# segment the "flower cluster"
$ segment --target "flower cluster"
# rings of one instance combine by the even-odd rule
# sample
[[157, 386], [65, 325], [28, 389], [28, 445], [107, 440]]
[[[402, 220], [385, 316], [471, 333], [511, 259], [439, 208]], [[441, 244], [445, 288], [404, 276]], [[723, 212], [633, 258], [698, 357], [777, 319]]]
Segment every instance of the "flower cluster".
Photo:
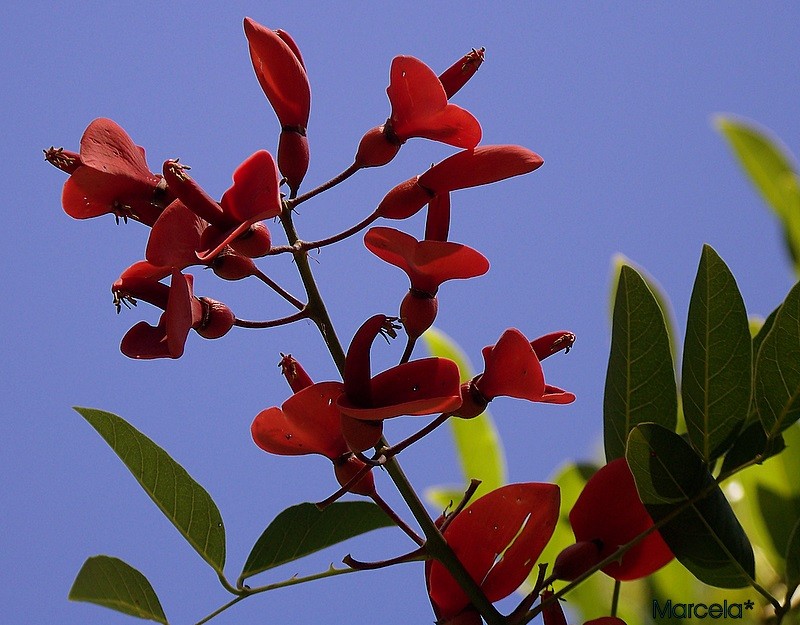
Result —
[[[311, 91], [303, 57], [289, 33], [271, 30], [247, 17], [244, 28], [255, 75], [279, 122], [277, 158], [260, 149], [234, 168], [231, 186], [216, 200], [189, 174], [190, 168], [177, 158], [165, 159], [160, 173], [151, 172], [143, 151], [116, 122], [103, 118], [92, 121], [81, 139], [79, 152], [53, 148], [45, 151], [46, 160], [69, 175], [61, 197], [64, 211], [77, 220], [111, 214], [118, 221], [137, 221], [150, 228], [143, 258], [123, 271], [111, 287], [117, 311], [143, 300], [163, 311], [156, 326], [140, 321], [122, 337], [121, 352], [132, 358], [179, 358], [192, 329], [205, 338], [222, 338], [232, 327], [267, 328], [307, 319], [315, 323], [340, 371], [341, 379], [315, 382], [292, 355], [283, 355], [279, 366], [293, 393], [279, 405], [264, 409], [251, 422], [252, 439], [265, 452], [280, 455], [319, 454], [331, 461], [340, 488], [325, 504], [348, 492], [371, 498], [416, 542], [424, 559], [428, 592], [437, 619], [443, 623], [479, 623], [487, 608], [476, 597], [491, 604], [513, 593], [532, 572], [558, 521], [560, 498], [557, 485], [536, 483], [511, 484], [490, 492], [466, 507], [467, 500], [418, 536], [379, 496], [373, 468], [393, 465], [398, 454], [450, 418], [473, 419], [496, 397], [504, 396], [541, 403], [568, 404], [576, 398], [571, 392], [546, 383], [541, 361], [573, 346], [576, 337], [569, 331], [552, 332], [533, 340], [512, 327], [483, 350], [484, 371], [464, 383], [456, 363], [441, 357], [413, 358], [417, 339], [433, 325], [440, 308], [439, 289], [448, 280], [477, 278], [489, 272], [489, 260], [477, 250], [449, 240], [452, 193], [533, 172], [544, 163], [540, 155], [517, 145], [479, 145], [483, 132], [475, 116], [449, 100], [467, 83], [484, 61], [484, 49], [472, 50], [440, 75], [416, 58], [398, 55], [391, 63], [388, 89], [390, 117], [360, 138], [352, 165], [325, 184], [299, 194], [310, 165], [309, 130]], [[344, 353], [308, 266], [307, 252], [337, 243], [364, 231], [363, 244], [370, 253], [407, 274], [410, 289], [399, 297], [398, 315], [374, 314], [361, 324]], [[617, 461], [598, 471], [569, 515], [578, 542], [559, 556], [546, 586], [558, 579], [574, 580], [653, 525], [636, 494], [628, 466]], [[296, 234], [293, 211], [299, 205], [364, 169], [389, 164], [406, 140], [425, 137], [460, 150], [390, 189], [374, 210], [348, 230], [319, 241], [305, 242]], [[296, 309], [278, 320], [248, 321], [237, 318], [224, 303], [194, 295], [193, 267], [210, 268], [222, 280], [258, 279]], [[657, 532], [653, 533], [602, 570], [619, 581], [648, 575], [672, 557]], [[275, 282], [254, 260], [289, 256], [298, 268], [306, 291], [304, 303]], [[407, 343], [398, 363], [376, 374], [372, 369], [375, 338], [393, 339], [404, 331]], [[413, 436], [392, 446], [384, 439], [384, 422], [398, 417], [433, 417]], [[372, 224], [380, 218], [400, 222], [426, 209], [425, 231], [420, 239], [400, 229]], [[563, 622], [558, 603], [542, 585], [521, 606], [529, 606], [541, 594], [545, 623]], [[278, 219], [287, 242], [276, 246], [266, 221]], [[395, 472], [396, 484], [407, 478]]]

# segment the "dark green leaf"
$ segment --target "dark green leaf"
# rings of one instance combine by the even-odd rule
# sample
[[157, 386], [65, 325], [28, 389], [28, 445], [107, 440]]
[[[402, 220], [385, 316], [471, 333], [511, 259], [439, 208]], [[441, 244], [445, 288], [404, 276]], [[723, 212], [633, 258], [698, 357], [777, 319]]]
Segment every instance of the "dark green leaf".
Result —
[[761, 324], [757, 332], [753, 337], [753, 357], [756, 358], [759, 350], [764, 340], [773, 326], [778, 313], [780, 309], [779, 305], [775, 310], [773, 310]]
[[785, 554], [789, 545], [790, 535], [797, 521], [800, 517], [800, 497], [795, 497], [784, 495], [764, 485], [757, 485], [756, 490], [759, 510], [773, 546], [776, 552], [781, 555]]
[[239, 578], [239, 584], [247, 578], [267, 570], [295, 560], [348, 539], [379, 528], [392, 526], [393, 522], [383, 511], [374, 504], [367, 502], [336, 502], [321, 511], [312, 503], [304, 503], [293, 506], [280, 513], [270, 524], [258, 539], [250, 553]]
[[140, 572], [121, 560], [113, 557], [99, 555], [86, 560], [78, 574], [69, 593], [69, 600], [93, 603], [136, 617], [150, 620], [167, 625], [168, 623], [158, 598], [148, 580]]
[[671, 430], [675, 428], [677, 416], [677, 394], [674, 369], [664, 317], [656, 300], [644, 281], [632, 267], [622, 266], [615, 300], [610, 354], [605, 387], [604, 404], [604, 441], [607, 461], [624, 456], [628, 434], [638, 423], [649, 422], [658, 423]]
[[768, 440], [760, 422], [756, 421], [747, 426], [737, 437], [732, 447], [725, 455], [720, 474], [725, 475], [732, 472], [760, 456], [758, 464], [782, 451], [785, 447], [784, 438], [780, 435], [772, 439]]
[[677, 434], [655, 424], [641, 424], [631, 432], [628, 444], [627, 459], [634, 476], [640, 496], [654, 521], [658, 522], [670, 518], [659, 531], [677, 558], [702, 582], [721, 588], [739, 588], [750, 584], [755, 576], [754, 554], [748, 538], [722, 492], [700, 456]]
[[86, 408], [75, 408], [103, 438], [120, 458], [154, 502], [204, 560], [210, 564], [218, 574], [222, 574], [225, 561], [225, 532], [220, 512], [210, 496], [188, 473], [159, 446], [120, 417], [107, 412]]
[[770, 137], [770, 133], [752, 123], [730, 117], [718, 116], [716, 122], [717, 126], [728, 140], [740, 162], [759, 192], [781, 221], [784, 231], [784, 238], [796, 271], [800, 276], [800, 179], [790, 156], [777, 140]]
[[734, 277], [724, 262], [710, 246], [704, 245], [689, 307], [683, 357], [681, 386], [684, 414], [690, 441], [709, 465], [730, 446], [746, 420], [749, 412], [752, 389], [752, 345], [745, 306]]
[[759, 417], [769, 438], [773, 438], [800, 418], [800, 282], [792, 288], [780, 308], [771, 328], [761, 344], [756, 361], [755, 380], [755, 400]]
[[[505, 484], [506, 480], [506, 466], [503, 446], [492, 418], [488, 410], [477, 417], [470, 419], [450, 418], [448, 422], [453, 438], [458, 459], [461, 467], [465, 485], [472, 479], [481, 479], [481, 485], [475, 494], [476, 498]], [[473, 378], [472, 368], [466, 356], [457, 344], [447, 335], [435, 328], [430, 328], [422, 337], [431, 355], [451, 359], [458, 365], [463, 381]], [[435, 502], [438, 506], [442, 503], [441, 499]], [[455, 502], [460, 501], [460, 495]]]
[[785, 555], [786, 569], [786, 583], [790, 588], [800, 585], [800, 518], [798, 518], [790, 535], [787, 548]]

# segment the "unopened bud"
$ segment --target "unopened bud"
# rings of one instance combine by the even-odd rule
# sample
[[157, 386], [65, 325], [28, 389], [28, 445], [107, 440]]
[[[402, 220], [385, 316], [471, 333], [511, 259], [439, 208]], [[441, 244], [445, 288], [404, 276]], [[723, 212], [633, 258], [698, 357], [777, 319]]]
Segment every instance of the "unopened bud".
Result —
[[400, 308], [400, 317], [406, 332], [410, 339], [416, 339], [432, 326], [438, 311], [438, 300], [435, 295], [426, 294], [411, 288], [402, 301]]
[[207, 339], [215, 339], [224, 336], [231, 328], [235, 320], [235, 316], [228, 306], [218, 301], [204, 297], [199, 299], [203, 306], [203, 315], [200, 324], [195, 328], [198, 334]]
[[231, 251], [224, 251], [211, 262], [211, 268], [217, 276], [223, 279], [233, 281], [242, 279], [252, 275], [258, 270], [251, 259], [241, 254]]
[[385, 126], [381, 125], [367, 131], [360, 141], [355, 159], [355, 164], [361, 168], [382, 166], [390, 162], [396, 156], [402, 144], [390, 141], [385, 132]]
[[488, 403], [485, 397], [481, 394], [476, 385], [475, 380], [471, 380], [461, 385], [461, 389], [462, 404], [458, 409], [453, 412], [454, 416], [467, 419], [476, 417], [485, 411]]
[[271, 248], [271, 235], [266, 225], [262, 222], [258, 222], [250, 226], [247, 231], [231, 242], [231, 247], [236, 251], [250, 258], [256, 258], [261, 257], [267, 254]]
[[602, 560], [601, 553], [601, 546], [595, 541], [580, 541], [562, 550], [556, 558], [552, 569], [553, 576], [557, 579], [565, 581], [572, 581], [579, 577], [596, 565]]
[[280, 135], [277, 157], [277, 162], [280, 173], [285, 179], [292, 193], [296, 194], [307, 171], [310, 158], [308, 141], [305, 132], [305, 128], [299, 127], [284, 127]]

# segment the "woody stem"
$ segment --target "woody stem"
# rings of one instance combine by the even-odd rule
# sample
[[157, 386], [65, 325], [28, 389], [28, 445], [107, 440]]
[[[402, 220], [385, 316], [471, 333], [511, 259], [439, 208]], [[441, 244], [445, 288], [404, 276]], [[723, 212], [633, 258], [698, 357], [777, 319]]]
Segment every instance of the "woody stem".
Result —
[[362, 168], [354, 163], [341, 173], [330, 180], [315, 188], [299, 196], [290, 199], [288, 205], [293, 208], [302, 203], [344, 181]]

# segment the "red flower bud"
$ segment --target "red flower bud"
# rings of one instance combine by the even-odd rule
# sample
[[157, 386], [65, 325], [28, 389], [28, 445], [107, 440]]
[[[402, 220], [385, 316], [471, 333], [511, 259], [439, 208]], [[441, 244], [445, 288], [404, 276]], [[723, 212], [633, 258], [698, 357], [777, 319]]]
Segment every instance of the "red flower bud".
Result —
[[402, 145], [398, 143], [394, 143], [387, 139], [384, 131], [385, 127], [382, 125], [371, 129], [365, 133], [360, 142], [357, 151], [355, 159], [355, 164], [361, 168], [382, 166], [393, 160]]
[[218, 301], [204, 297], [199, 299], [203, 305], [203, 316], [201, 322], [195, 328], [198, 334], [207, 339], [215, 339], [224, 336], [232, 327], [235, 320], [235, 316], [228, 306]]
[[555, 579], [566, 581], [572, 581], [579, 577], [600, 562], [602, 559], [601, 555], [602, 545], [597, 542], [591, 541], [581, 541], [569, 546], [559, 553], [553, 565], [552, 573]]
[[229, 249], [224, 251], [214, 258], [210, 265], [215, 274], [222, 279], [233, 281], [239, 280], [254, 275], [257, 271], [257, 267], [250, 258]]
[[438, 300], [436, 296], [431, 296], [418, 291], [414, 289], [410, 289], [401, 302], [400, 311], [400, 318], [402, 323], [409, 338], [416, 339], [432, 326], [438, 311]]
[[[349, 452], [340, 458], [334, 461], [334, 470], [337, 480], [341, 486], [344, 486], [360, 472], [364, 469], [365, 464]], [[369, 496], [376, 494], [374, 479], [371, 471], [365, 474], [359, 481], [349, 488], [349, 492], [360, 495]]]
[[301, 133], [298, 127], [284, 127], [280, 134], [277, 158], [278, 168], [285, 179], [292, 193], [296, 194], [308, 169], [310, 158], [308, 141], [304, 129]]

